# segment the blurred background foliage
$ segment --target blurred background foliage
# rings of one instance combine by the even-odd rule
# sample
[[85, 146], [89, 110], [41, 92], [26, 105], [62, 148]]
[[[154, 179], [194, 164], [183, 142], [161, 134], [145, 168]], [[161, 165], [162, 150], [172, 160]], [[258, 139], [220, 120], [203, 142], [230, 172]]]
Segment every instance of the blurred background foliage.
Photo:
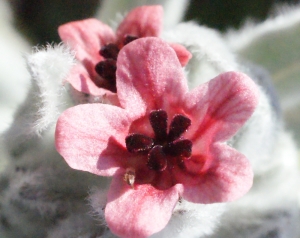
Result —
[[[33, 44], [44, 44], [47, 42], [59, 42], [59, 38], [57, 34], [57, 27], [62, 24], [69, 21], [83, 19], [94, 15], [100, 0], [97, 0], [23, 0], [9, 0], [12, 4], [19, 29], [24, 33]], [[255, 20], [260, 21], [266, 18], [275, 4], [279, 4], [286, 3], [290, 4], [299, 2], [299, 0], [255, 0], [251, 1], [247, 0], [232, 0], [228, 1], [224, 0], [192, 0], [188, 9], [185, 20], [194, 20], [204, 25], [223, 31], [230, 27], [238, 27], [249, 17]]]
[[247, 0], [228, 0], [230, 1], [222, 0], [192, 0], [189, 8], [187, 14], [187, 19], [192, 19], [196, 20], [200, 23], [212, 28], [218, 29], [222, 31], [226, 30], [229, 27], [233, 27], [237, 28], [242, 25], [246, 18], [250, 18], [255, 20], [259, 22], [266, 18], [271, 13], [274, 6], [278, 4], [294, 4], [300, 1], [298, 0], [255, 0], [251, 1]]

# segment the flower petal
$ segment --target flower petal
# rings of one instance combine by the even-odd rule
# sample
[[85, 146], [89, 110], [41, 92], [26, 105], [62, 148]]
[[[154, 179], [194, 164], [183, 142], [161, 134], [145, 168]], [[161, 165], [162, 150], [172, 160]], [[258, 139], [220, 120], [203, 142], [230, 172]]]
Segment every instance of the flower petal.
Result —
[[176, 187], [173, 187], [167, 190], [158, 190], [148, 184], [142, 185], [135, 185], [134, 189], [133, 189], [123, 181], [123, 177], [120, 175], [114, 176], [108, 195], [108, 202], [105, 209], [105, 219], [111, 231], [115, 234], [121, 237], [147, 237], [163, 229], [171, 218], [172, 212], [179, 198], [178, 192]]
[[55, 138], [57, 151], [60, 153], [69, 165], [71, 167], [75, 169], [86, 171], [99, 175], [108, 176], [113, 175], [118, 167], [122, 167], [122, 162], [128, 153], [125, 144], [125, 137], [127, 136], [129, 124], [128, 118], [124, 110], [114, 106], [103, 104], [85, 104], [70, 108], [61, 115], [57, 123]]
[[180, 174], [184, 190], [182, 194], [183, 198], [191, 202], [200, 203], [229, 202], [239, 198], [248, 192], [252, 185], [253, 181], [253, 174], [250, 163], [245, 156], [234, 149], [222, 143], [211, 145], [210, 151], [211, 155], [211, 159], [208, 158], [206, 162], [199, 166], [195, 165], [195, 159], [191, 158], [186, 164], [187, 169], [190, 173]]
[[254, 111], [258, 102], [258, 89], [253, 80], [241, 73], [233, 72], [227, 72], [220, 75], [190, 92], [187, 96], [185, 101], [186, 111], [192, 121], [192, 124], [185, 136], [185, 137], [193, 142], [193, 150], [199, 146], [203, 149], [203, 143], [209, 144], [215, 141], [225, 141], [232, 137], [243, 124], [247, 121]]
[[118, 101], [116, 93], [113, 92], [102, 87], [100, 87], [96, 86], [94, 82], [91, 79], [89, 74], [84, 66], [80, 64], [76, 64], [70, 71], [68, 75], [65, 79], [65, 81], [69, 82], [72, 86], [74, 88], [78, 91], [96, 96], [100, 96], [102, 101], [107, 102], [111, 102], [115, 105], [116, 105]]
[[175, 51], [180, 62], [183, 67], [187, 64], [192, 57], [192, 54], [183, 46], [179, 44], [174, 43], [170, 43], [170, 45]]
[[88, 70], [91, 75], [91, 77], [95, 77], [96, 74], [94, 70], [94, 66], [103, 58], [99, 54], [100, 47], [108, 43], [115, 42], [115, 37], [114, 33], [110, 27], [96, 19], [91, 18], [84, 20], [76, 21], [64, 24], [59, 27], [58, 30], [60, 37], [64, 42], [71, 46], [72, 49], [75, 50], [77, 60], [83, 63]]
[[151, 110], [157, 110], [163, 108], [167, 111], [177, 109], [180, 101], [182, 101], [184, 95], [188, 90], [186, 81], [184, 77], [182, 68], [174, 51], [169, 45], [158, 38], [152, 37], [138, 39], [123, 47], [119, 54], [117, 64], [117, 88], [119, 100], [121, 105], [132, 114], [141, 114]]
[[162, 29], [163, 17], [163, 10], [162, 6], [157, 5], [153, 6], [146, 6], [138, 7], [134, 9], [130, 12], [128, 14], [123, 21], [119, 26], [116, 32], [117, 37], [121, 42], [126, 35], [130, 35], [138, 37], [159, 36]]

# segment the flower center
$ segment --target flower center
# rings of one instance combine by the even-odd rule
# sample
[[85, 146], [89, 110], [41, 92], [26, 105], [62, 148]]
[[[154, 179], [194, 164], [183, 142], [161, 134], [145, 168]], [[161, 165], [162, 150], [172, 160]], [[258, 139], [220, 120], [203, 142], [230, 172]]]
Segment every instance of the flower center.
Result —
[[[106, 45], [105, 45], [100, 49], [99, 54], [105, 59], [97, 63], [95, 67], [95, 71], [104, 79], [105, 79], [108, 85], [108, 89], [114, 92], [116, 92], [116, 68], [117, 70], [116, 63], [118, 54], [121, 48], [125, 45], [139, 38], [138, 37], [129, 35], [128, 35], [124, 37], [122, 44], [118, 45], [119, 44], [110, 43]], [[98, 84], [96, 80], [94, 80], [94, 82], [97, 86], [101, 87], [102, 86]]]
[[134, 133], [127, 136], [125, 140], [127, 150], [132, 153], [139, 153], [147, 155], [147, 167], [152, 170], [159, 172], [163, 171], [168, 168], [172, 169], [176, 165], [182, 168], [184, 166], [183, 162], [191, 156], [192, 148], [192, 141], [182, 138], [182, 134], [191, 126], [191, 120], [182, 114], [178, 114], [174, 116], [169, 127], [169, 132], [168, 129], [168, 117], [166, 111], [162, 110], [155, 110], [150, 113], [149, 118], [150, 123], [154, 132], [154, 138], [142, 134]]

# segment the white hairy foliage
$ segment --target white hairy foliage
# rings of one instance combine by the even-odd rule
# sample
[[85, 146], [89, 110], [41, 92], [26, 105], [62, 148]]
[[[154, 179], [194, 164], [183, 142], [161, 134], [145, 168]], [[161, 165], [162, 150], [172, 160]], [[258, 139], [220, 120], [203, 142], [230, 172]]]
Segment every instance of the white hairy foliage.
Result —
[[66, 238], [70, 237], [83, 238], [98, 237], [102, 237], [103, 231], [104, 228], [99, 226], [100, 225], [96, 224], [92, 217], [87, 214], [80, 212], [82, 213], [77, 213], [73, 214], [66, 219], [61, 220], [57, 225], [49, 229], [47, 233], [47, 237], [45, 238], [59, 238], [66, 237]]
[[[56, 122], [57, 119], [62, 110], [66, 107], [67, 101], [66, 92], [66, 88], [63, 87], [63, 81], [74, 63], [74, 54], [67, 47], [62, 44], [55, 46], [48, 45], [46, 48], [39, 49], [37, 48], [35, 53], [27, 55], [26, 59], [28, 68], [32, 78], [33, 87], [36, 87], [34, 98], [31, 97], [30, 104], [38, 104], [38, 109], [35, 115], [36, 120], [31, 123], [33, 123], [30, 129], [29, 133], [35, 133], [39, 134], [49, 126]], [[33, 102], [32, 99], [36, 99]]]
[[197, 238], [212, 234], [216, 227], [218, 226], [220, 217], [225, 210], [226, 204], [222, 204], [218, 203], [214, 204], [199, 204], [188, 202], [184, 200], [178, 203], [174, 210], [171, 218], [169, 222], [165, 228], [161, 231], [151, 236], [151, 238], [170, 238], [168, 237], [185, 238], [187, 237], [192, 238]]
[[37, 138], [35, 142], [29, 138], [40, 136], [45, 131], [55, 124], [59, 115], [65, 108], [71, 104], [69, 101], [69, 96], [62, 84], [64, 78], [73, 64], [73, 54], [64, 45], [52, 46], [48, 45], [46, 48], [40, 49], [36, 49], [35, 53], [26, 56], [27, 65], [31, 76], [31, 86], [26, 98], [22, 105], [19, 107], [14, 116], [14, 120], [12, 125], [3, 135], [7, 149], [10, 153], [24, 149], [23, 147], [30, 147], [38, 143]]
[[[0, 3], [0, 116], [0, 134], [8, 128], [12, 121], [14, 112], [19, 104], [24, 100], [28, 88], [29, 80], [29, 74], [26, 68], [26, 65], [22, 55], [30, 50], [29, 44], [25, 40], [16, 30], [13, 24], [13, 19], [11, 10], [7, 1], [1, 0]], [[3, 170], [8, 162], [8, 154], [6, 153], [2, 138], [0, 136], [0, 172]]]
[[188, 82], [190, 88], [194, 88], [200, 84], [208, 81], [223, 72], [235, 70], [238, 70], [238, 65], [236, 62], [235, 57], [228, 48], [221, 36], [216, 30], [210, 29], [204, 26], [199, 26], [192, 22], [184, 23], [179, 24], [170, 30], [164, 31], [162, 36], [165, 41], [179, 43], [186, 47], [193, 55], [186, 68], [188, 72]]
[[22, 55], [23, 54], [30, 51], [29, 45], [22, 36], [18, 33], [13, 24], [13, 19], [9, 5], [6, 1], [2, 0], [0, 2], [0, 111], [1, 115], [0, 122], [0, 133], [6, 129], [10, 124], [13, 118], [13, 113], [16, 108], [24, 99], [28, 87], [29, 79], [29, 75], [26, 69], [26, 65]]
[[248, 21], [241, 30], [229, 30], [225, 37], [231, 49], [243, 57], [256, 63], [266, 68], [269, 72], [273, 79], [274, 84], [278, 93], [283, 112], [288, 128], [292, 129], [299, 146], [300, 144], [300, 129], [299, 124], [300, 116], [300, 96], [299, 92], [300, 84], [300, 43], [299, 39], [300, 25], [300, 4], [296, 5], [278, 7], [276, 14], [263, 22], [255, 24], [253, 21]]
[[247, 47], [255, 41], [258, 40], [265, 35], [272, 33], [276, 33], [294, 26], [300, 23], [300, 6], [282, 6], [277, 8], [277, 13], [272, 17], [270, 17], [263, 22], [258, 24], [251, 20], [246, 21], [243, 27], [237, 30], [232, 29], [228, 30], [226, 36], [229, 46], [235, 51], [239, 51]]
[[88, 202], [90, 206], [90, 210], [89, 214], [96, 220], [98, 225], [103, 227], [103, 233], [104, 231], [103, 237], [112, 237], [114, 236], [110, 231], [105, 220], [105, 214], [104, 214], [107, 201], [107, 193], [109, 186], [110, 182], [110, 179], [108, 179], [106, 185], [108, 186], [96, 187], [94, 186], [90, 191], [89, 197], [88, 198]]
[[[56, 151], [54, 145], [52, 130], [48, 130], [42, 137], [34, 138], [29, 139], [25, 147], [16, 153], [10, 151], [11, 156], [15, 154], [15, 158], [11, 157], [11, 163], [2, 174], [8, 182], [7, 187], [0, 192], [0, 211], [3, 218], [10, 227], [10, 229], [3, 228], [0, 222], [0, 230], [3, 229], [8, 237], [46, 237], [46, 234], [53, 237], [64, 234], [68, 237], [79, 237], [81, 233], [86, 231], [91, 237], [94, 231], [98, 233], [99, 228], [93, 218], [89, 213], [89, 207], [86, 199], [91, 186], [101, 187], [105, 183], [97, 176], [84, 172], [77, 171], [70, 168]], [[18, 146], [11, 146], [14, 150], [18, 150]], [[90, 227], [92, 234], [88, 233]]]

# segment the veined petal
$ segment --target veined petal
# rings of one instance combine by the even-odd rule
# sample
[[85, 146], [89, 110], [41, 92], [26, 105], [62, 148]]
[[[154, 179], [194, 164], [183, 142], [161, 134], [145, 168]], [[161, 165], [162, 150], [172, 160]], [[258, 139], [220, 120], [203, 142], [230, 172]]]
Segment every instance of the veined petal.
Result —
[[232, 137], [243, 124], [247, 121], [254, 111], [258, 102], [258, 89], [253, 80], [241, 73], [233, 72], [228, 72], [220, 75], [205, 84], [200, 86], [189, 93], [187, 95], [185, 103], [186, 109], [186, 113], [191, 116], [192, 124], [185, 136], [185, 137], [193, 142], [193, 149], [197, 149], [197, 145], [203, 149], [203, 143], [208, 144], [217, 141], [225, 141]]
[[128, 14], [119, 26], [116, 33], [118, 39], [122, 41], [122, 40], [126, 35], [130, 35], [138, 37], [159, 36], [162, 29], [163, 17], [163, 8], [159, 4], [154, 6], [144, 6], [138, 7], [134, 9], [130, 12]]
[[178, 104], [183, 100], [183, 96], [188, 91], [187, 83], [184, 79], [183, 71], [174, 50], [169, 45], [158, 38], [152, 37], [138, 39], [123, 47], [119, 54], [117, 64], [117, 90], [121, 106], [133, 114], [137, 113], [141, 114], [151, 110], [157, 110], [163, 108], [167, 111], [172, 111], [172, 108], [178, 108]]
[[105, 209], [105, 219], [111, 231], [115, 234], [121, 237], [147, 237], [163, 229], [167, 224], [172, 214], [172, 212], [179, 198], [178, 192], [176, 187], [173, 187], [167, 190], [158, 190], [148, 184], [140, 185], [135, 185], [134, 189], [124, 182], [122, 176], [120, 175], [114, 176], [108, 195], [108, 202]]
[[56, 148], [70, 166], [75, 169], [86, 171], [99, 175], [108, 176], [113, 175], [118, 167], [122, 167], [122, 163], [128, 154], [125, 144], [125, 138], [128, 132], [129, 122], [127, 115], [123, 109], [114, 106], [103, 104], [85, 104], [70, 108], [61, 115], [57, 123], [55, 136]]
[[115, 42], [115, 35], [112, 29], [107, 25], [101, 22], [96, 19], [91, 18], [84, 20], [76, 21], [68, 23], [62, 25], [58, 28], [58, 32], [61, 39], [66, 43], [76, 52], [76, 57], [78, 61], [82, 62], [87, 68], [93, 78], [96, 74], [94, 68], [95, 64], [99, 62], [103, 57], [99, 55], [99, 51], [102, 46], [108, 43]]
[[234, 149], [222, 143], [212, 144], [210, 151], [211, 158], [208, 158], [204, 163], [200, 162], [197, 166], [193, 158], [186, 162], [187, 173], [177, 174], [177, 178], [182, 181], [184, 190], [182, 194], [183, 198], [191, 202], [200, 203], [204, 203], [227, 202], [235, 200], [241, 197], [248, 192], [252, 185], [253, 181], [253, 172], [249, 161], [245, 156]]

